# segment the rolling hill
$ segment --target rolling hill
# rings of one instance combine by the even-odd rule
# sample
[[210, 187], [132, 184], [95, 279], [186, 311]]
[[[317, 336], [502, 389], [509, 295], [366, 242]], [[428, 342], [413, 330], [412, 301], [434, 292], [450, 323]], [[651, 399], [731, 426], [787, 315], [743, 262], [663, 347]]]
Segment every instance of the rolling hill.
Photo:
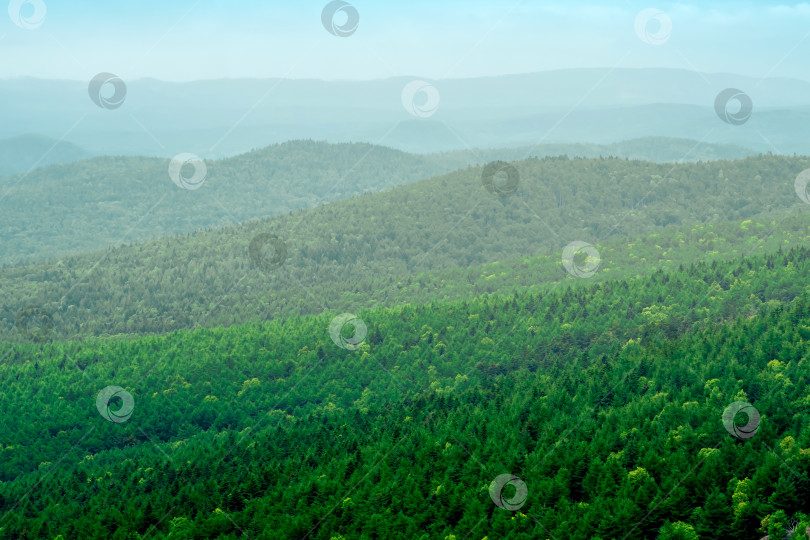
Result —
[[428, 2], [78, 2], [10, 0], [0, 35], [0, 480], [0, 540], [810, 540], [810, 80], [802, 60], [810, 47], [810, 1], [730, 2]]
[[[6, 263], [93, 250], [121, 243], [227, 225], [315, 205], [324, 201], [342, 199], [411, 182], [454, 169], [435, 158], [408, 154], [390, 149], [363, 144], [332, 145], [307, 141], [298, 141], [274, 146], [231, 158], [207, 163], [202, 186], [194, 190], [183, 190], [173, 183], [169, 174], [170, 159], [116, 156], [99, 157], [84, 161], [38, 169], [27, 175], [9, 178], [3, 185], [0, 208], [4, 217], [0, 226], [6, 239], [0, 251], [0, 260]], [[185, 168], [181, 174], [192, 176]]]
[[[335, 539], [373, 537], [420, 539], [473, 537], [591, 539], [755, 538], [757, 533], [782, 537], [786, 528], [810, 525], [804, 502], [810, 494], [810, 431], [807, 424], [810, 340], [809, 252], [804, 248], [707, 264], [574, 290], [382, 308], [360, 312], [369, 333], [355, 350], [348, 350], [326, 330], [334, 313], [216, 329], [204, 329], [138, 338], [0, 346], [4, 442], [0, 456], [0, 534], [9, 537], [115, 538], [150, 535], [159, 538], [238, 537]], [[746, 413], [726, 419], [732, 406], [744, 406]]]
[[[21, 338], [15, 327], [20, 310], [32, 306], [50, 314], [58, 337], [132, 333], [157, 333], [201, 325], [230, 325], [251, 320], [317, 313], [327, 309], [354, 310], [378, 305], [445, 297], [452, 299], [473, 293], [510, 291], [510, 287], [560, 280], [557, 263], [564, 246], [579, 240], [603, 248], [604, 270], [615, 264], [619, 276], [652, 271], [660, 265], [688, 263], [718, 254], [736, 255], [806, 241], [806, 205], [795, 196], [794, 178], [810, 165], [809, 158], [764, 156], [742, 160], [672, 165], [614, 159], [532, 159], [512, 164], [521, 179], [515, 195], [501, 198], [484, 189], [479, 166], [385, 191], [231, 227], [166, 238], [25, 266], [4, 268], [0, 274], [0, 329], [5, 337]], [[542, 271], [532, 276], [522, 258], [543, 257]], [[511, 278], [503, 273], [509, 267], [520, 270]], [[481, 266], [501, 260], [503, 266]]]
[[[0, 264], [18, 263], [88, 251], [151, 238], [193, 232], [200, 229], [225, 226], [398, 186], [472, 165], [497, 160], [511, 160], [550, 155], [640, 157], [654, 161], [735, 158], [751, 154], [742, 148], [698, 143], [690, 140], [653, 138], [610, 145], [554, 145], [496, 150], [469, 150], [419, 156], [368, 144], [331, 144], [309, 141], [289, 142], [217, 161], [207, 162], [205, 180], [191, 192], [177, 187], [169, 177], [170, 159], [135, 157], [99, 157], [79, 162], [42, 168], [7, 179], [0, 187], [0, 232], [5, 240], [0, 245]], [[181, 174], [190, 176], [194, 173], [185, 170]]]

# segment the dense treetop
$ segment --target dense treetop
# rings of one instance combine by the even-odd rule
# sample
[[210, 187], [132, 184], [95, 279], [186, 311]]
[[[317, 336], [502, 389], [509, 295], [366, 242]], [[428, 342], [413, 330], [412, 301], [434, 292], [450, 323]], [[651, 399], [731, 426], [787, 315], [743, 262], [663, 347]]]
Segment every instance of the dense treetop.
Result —
[[[810, 441], [807, 355], [810, 337], [810, 259], [806, 247], [785, 252], [711, 263], [583, 288], [376, 309], [359, 313], [369, 330], [358, 351], [340, 349], [327, 333], [332, 314], [136, 338], [3, 346], [0, 374], [5, 437], [1, 454], [0, 537], [128, 538], [133, 534], [172, 538], [222, 537], [397, 538], [648, 538], [697, 538], [750, 538], [766, 533], [781, 535], [792, 519], [806, 527], [803, 502], [810, 494]], [[515, 474], [528, 485], [526, 505], [512, 512], [494, 506], [487, 489], [491, 481], [501, 473]], [[734, 401], [750, 402], [762, 416], [754, 438], [735, 438], [723, 427], [722, 412]], [[106, 421], [95, 408], [99, 390], [117, 385], [134, 397], [132, 417], [121, 423]]]
[[[563, 248], [574, 240], [597, 245], [603, 260], [598, 278], [636, 274], [725, 254], [748, 254], [769, 247], [798, 245], [808, 237], [804, 218], [808, 208], [794, 193], [793, 178], [810, 163], [806, 158], [762, 157], [739, 161], [668, 165], [612, 159], [547, 158], [514, 163], [521, 180], [515, 195], [499, 198], [483, 188], [480, 168], [471, 168], [383, 192], [231, 227], [198, 232], [0, 271], [0, 335], [17, 340], [14, 327], [21, 308], [41, 308], [53, 318], [56, 337], [133, 333], [157, 333], [201, 325], [227, 325], [252, 320], [322, 312], [326, 309], [354, 310], [401, 302], [462, 298], [485, 292], [507, 292], [516, 287], [544, 285], [566, 276], [559, 261]], [[273, 237], [284, 245], [285, 258], [270, 269], [265, 263], [273, 260], [274, 249], [268, 242], [255, 261], [250, 258], [252, 240]]]
[[[0, 232], [4, 239], [0, 247], [0, 264], [28, 262], [198, 230], [232, 225], [396, 187], [463, 168], [451, 176], [419, 183], [417, 190], [430, 190], [439, 201], [452, 200], [451, 210], [479, 184], [480, 170], [466, 167], [498, 159], [520, 160], [558, 150], [590, 156], [619, 152], [636, 158], [659, 154], [676, 160], [715, 155], [738, 157], [741, 153], [707, 150], [701, 153], [703, 146], [676, 139], [648, 139], [605, 147], [575, 146], [571, 147], [457, 151], [438, 154], [417, 155], [368, 144], [331, 144], [309, 141], [296, 141], [275, 145], [234, 157], [205, 163], [206, 173], [199, 188], [189, 191], [174, 184], [169, 176], [170, 159], [110, 156], [45, 167], [6, 178], [0, 185]], [[728, 209], [716, 199], [720, 191], [736, 189], [750, 179], [742, 162], [719, 162], [668, 174], [672, 164], [642, 166], [623, 160], [600, 165], [578, 160], [565, 163], [544, 162], [521, 165], [527, 191], [520, 193], [541, 216], [548, 205], [559, 207], [561, 211], [585, 204], [574, 200], [586, 191], [599, 198], [611, 180], [621, 179], [622, 187], [614, 196], [626, 196], [619, 209], [628, 209], [639, 202], [658, 175], [667, 183], [686, 181], [687, 186], [676, 190], [665, 185], [650, 204], [669, 196], [709, 194], [718, 211]], [[791, 175], [799, 160], [780, 161], [775, 158], [761, 158], [770, 173]], [[763, 205], [776, 203], [771, 190], [759, 191], [753, 186], [739, 195], [748, 198], [760, 198]], [[613, 214], [617, 200], [611, 194], [601, 207]], [[179, 170], [188, 179], [195, 171], [189, 163]], [[659, 219], [667, 223], [685, 216], [666, 214]], [[402, 191], [411, 194], [403, 204], [417, 204], [414, 191]], [[755, 160], [751, 169], [760, 175], [763, 171]], [[361, 207], [384, 199], [362, 200]], [[747, 210], [742, 204], [734, 213], [745, 214]], [[426, 205], [423, 212], [433, 213], [436, 209]], [[724, 167], [728, 180], [719, 173]], [[692, 184], [703, 185], [697, 192]]]
[[[805, 502], [810, 494], [810, 368], [810, 264], [808, 208], [793, 191], [796, 175], [810, 167], [810, 158], [763, 156], [734, 161], [664, 164], [616, 159], [543, 158], [470, 167], [384, 191], [239, 224], [0, 269], [0, 538], [142, 538], [483, 539], [506, 538], [624, 539], [779, 538], [810, 525]], [[166, 192], [142, 222], [151, 235], [163, 235], [176, 223], [196, 229], [242, 196], [213, 171], [229, 169], [255, 181], [270, 164], [288, 176], [309, 164], [315, 183], [332, 193], [335, 172], [356, 170], [353, 153], [379, 149], [348, 144], [346, 155], [329, 163], [310, 159], [319, 142], [289, 144], [289, 170], [267, 148], [246, 159], [211, 163], [211, 180], [197, 191]], [[500, 508], [492, 482], [506, 473], [509, 501], [523, 482], [529, 497], [512, 508]], [[394, 152], [368, 164], [369, 179], [414, 157]], [[57, 214], [97, 241], [98, 215]], [[146, 183], [165, 163], [104, 157], [111, 171], [124, 162], [142, 167]], [[26, 240], [40, 255], [69, 237], [56, 235]], [[261, 181], [256, 181], [246, 206], [261, 214]], [[89, 176], [81, 193], [103, 192], [104, 178]], [[587, 248], [565, 259], [574, 241]], [[590, 278], [574, 276], [594, 264]]]

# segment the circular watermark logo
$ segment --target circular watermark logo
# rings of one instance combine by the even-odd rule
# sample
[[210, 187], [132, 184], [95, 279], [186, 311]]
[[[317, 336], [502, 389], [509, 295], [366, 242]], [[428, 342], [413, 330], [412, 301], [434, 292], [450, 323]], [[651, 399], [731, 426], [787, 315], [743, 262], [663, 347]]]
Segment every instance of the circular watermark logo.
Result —
[[[562, 256], [562, 262], [565, 269], [568, 273], [576, 277], [588, 278], [593, 276], [597, 271], [601, 263], [601, 259], [598, 250], [592, 245], [588, 243], [580, 241], [575, 241], [570, 243], [564, 248]], [[581, 253], [585, 255], [585, 259], [584, 264], [579, 264], [575, 261], [575, 257]]]
[[[737, 401], [728, 406], [724, 411], [722, 418], [725, 429], [732, 435], [738, 438], [745, 439], [753, 437], [757, 433], [760, 422], [760, 412], [750, 404], [742, 401]], [[736, 416], [741, 413], [747, 414], [747, 421], [745, 425], [738, 425], [736, 421]]]
[[359, 23], [359, 14], [356, 8], [347, 2], [340, 0], [336, 0], [327, 4], [324, 8], [321, 15], [322, 23], [325, 29], [334, 36], [343, 37], [351, 36], [357, 30]]
[[509, 163], [501, 161], [497, 161], [486, 164], [482, 171], [482, 182], [485, 188], [491, 193], [503, 197], [508, 197], [516, 193], [520, 182], [520, 176], [518, 171], [514, 166]]
[[[89, 83], [88, 92], [91, 99], [97, 106], [106, 109], [118, 109], [124, 102], [126, 97], [127, 89], [125, 82], [115, 74], [105, 72], [97, 74]], [[112, 88], [112, 95], [107, 90], [108, 88]]]
[[643, 10], [637, 14], [635, 21], [635, 32], [640, 39], [647, 44], [656, 45], [663, 45], [670, 37], [672, 29], [672, 21], [668, 14], [658, 9], [653, 8], [649, 8]]
[[[367, 335], [367, 328], [364, 322], [354, 314], [348, 313], [344, 313], [335, 317], [331, 322], [329, 328], [329, 333], [332, 340], [337, 346], [347, 350], [355, 351], [362, 345]], [[351, 337], [344, 337], [348, 330], [353, 330]]]
[[[132, 415], [134, 408], [134, 397], [120, 386], [107, 386], [98, 393], [96, 401], [96, 406], [102, 417], [111, 422], [118, 423], [126, 422]], [[111, 403], [114, 399], [120, 402], [120, 407], [116, 410], [111, 409]]]
[[261, 233], [252, 238], [248, 248], [248, 253], [251, 260], [256, 266], [265, 271], [270, 271], [278, 268], [283, 265], [287, 257], [287, 251], [286, 244], [276, 235], [269, 233]]
[[[178, 187], [188, 190], [195, 190], [200, 188], [206, 179], [207, 169], [205, 162], [193, 153], [182, 153], [177, 155], [171, 160], [168, 170], [170, 178]], [[194, 171], [187, 177], [183, 172], [183, 170], [188, 164]]]
[[24, 338], [37, 342], [45, 341], [50, 335], [53, 329], [52, 315], [42, 308], [33, 306], [20, 309], [17, 314], [15, 320], [15, 325], [17, 329]]
[[440, 100], [440, 95], [438, 89], [430, 83], [420, 80], [416, 80], [407, 84], [403, 89], [401, 95], [402, 106], [412, 115], [419, 118], [427, 118], [435, 114], [438, 109]]
[[41, 26], [45, 19], [47, 12], [46, 4], [41, 0], [10, 0], [8, 7], [8, 12], [11, 19], [14, 24], [19, 27], [26, 30], [33, 30]]
[[[528, 490], [526, 484], [518, 477], [512, 474], [505, 473], [497, 476], [490, 484], [489, 489], [490, 496], [495, 505], [501, 508], [511, 511], [519, 510], [525, 503], [528, 496]], [[512, 486], [514, 489], [514, 494], [507, 499], [504, 495], [504, 491], [507, 486]]]
[[810, 182], [810, 169], [806, 169], [797, 175], [794, 183], [795, 191], [798, 197], [806, 204], [810, 204], [810, 195], [808, 194], [807, 187]]
[[[733, 88], [729, 88], [720, 92], [717, 96], [715, 102], [715, 111], [719, 118], [725, 122], [732, 125], [741, 125], [747, 122], [751, 118], [753, 107], [753, 103], [750, 97], [746, 93], [741, 90]], [[731, 102], [737, 103], [738, 107], [735, 109]]]

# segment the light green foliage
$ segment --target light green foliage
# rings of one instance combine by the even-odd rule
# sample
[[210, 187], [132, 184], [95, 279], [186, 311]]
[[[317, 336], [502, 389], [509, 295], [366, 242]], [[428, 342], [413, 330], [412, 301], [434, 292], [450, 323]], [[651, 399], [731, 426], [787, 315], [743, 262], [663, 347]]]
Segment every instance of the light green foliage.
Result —
[[[694, 538], [713, 533], [722, 538], [752, 538], [804, 518], [799, 512], [808, 496], [810, 432], [797, 411], [806, 402], [810, 342], [801, 338], [799, 328], [810, 325], [810, 251], [801, 249], [706, 264], [622, 280], [534, 293], [378, 308], [359, 312], [370, 333], [360, 351], [340, 349], [326, 332], [333, 313], [163, 335], [37, 344], [0, 344], [0, 376], [3, 447], [0, 453], [0, 508], [6, 516], [2, 534], [15, 539], [33, 531], [44, 538], [107, 538], [143, 535], [177, 538], [238, 537], [244, 530], [279, 538], [375, 537], [424, 538], [464, 537], [480, 522], [475, 534], [492, 538]], [[764, 418], [758, 434], [750, 440], [735, 439], [722, 427], [723, 408], [741, 395], [754, 404]], [[518, 514], [494, 508], [486, 486], [504, 470], [525, 480], [530, 495]], [[113, 383], [134, 391], [134, 415], [124, 423], [108, 422], [95, 409], [95, 393]], [[668, 306], [664, 320], [645, 320], [644, 308]]]

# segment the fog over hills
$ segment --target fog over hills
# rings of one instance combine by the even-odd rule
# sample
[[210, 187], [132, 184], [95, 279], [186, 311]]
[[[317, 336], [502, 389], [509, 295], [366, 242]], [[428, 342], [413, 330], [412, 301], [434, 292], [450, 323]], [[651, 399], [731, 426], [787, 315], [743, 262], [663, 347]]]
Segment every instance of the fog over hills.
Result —
[[[761, 152], [800, 153], [809, 149], [805, 126], [810, 115], [810, 82], [785, 78], [758, 79], [732, 74], [708, 74], [676, 69], [572, 69], [515, 75], [430, 81], [410, 87], [417, 77], [403, 77], [366, 81], [333, 81], [282, 79], [227, 79], [177, 83], [147, 79], [127, 80], [124, 104], [113, 110], [97, 107], [88, 97], [88, 82], [25, 78], [0, 81], [0, 99], [16, 106], [0, 110], [0, 136], [7, 138], [29, 132], [69, 140], [96, 154], [154, 155], [171, 156], [180, 152], [193, 152], [206, 159], [223, 157], [291, 139], [311, 138], [337, 142], [367, 142], [415, 152], [430, 152], [477, 147], [497, 147], [569, 142], [606, 144], [643, 136], [667, 136], [741, 145]], [[753, 104], [753, 117], [744, 127], [718, 123], [714, 107], [717, 94], [727, 88], [738, 88], [750, 96]]]
[[67, 141], [60, 141], [44, 136], [27, 134], [12, 137], [8, 139], [0, 140], [0, 182], [2, 177], [13, 173], [26, 172], [35, 168], [54, 164], [72, 162], [90, 157], [90, 153], [82, 148]]

